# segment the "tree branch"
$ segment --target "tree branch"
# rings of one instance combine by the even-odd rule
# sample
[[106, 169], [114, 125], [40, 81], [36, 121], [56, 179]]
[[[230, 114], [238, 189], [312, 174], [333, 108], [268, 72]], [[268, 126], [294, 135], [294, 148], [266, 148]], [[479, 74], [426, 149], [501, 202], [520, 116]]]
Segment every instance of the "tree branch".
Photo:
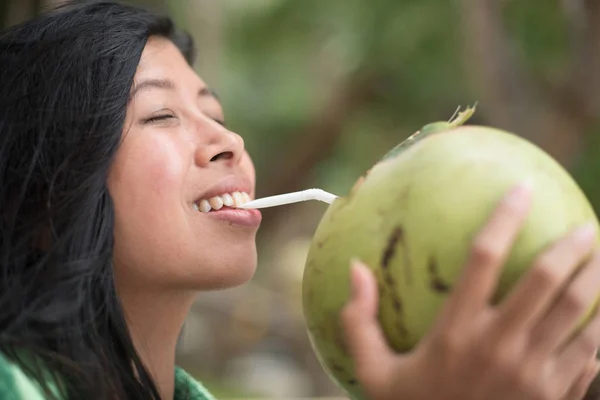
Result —
[[567, 73], [567, 81], [564, 90], [571, 91], [577, 98], [578, 104], [589, 117], [600, 114], [600, 3], [596, 0], [563, 0], [562, 4], [566, 14], [571, 45], [572, 61]]
[[566, 73], [566, 78], [563, 83], [544, 93], [545, 103], [533, 116], [534, 123], [530, 128], [536, 131], [535, 141], [562, 164], [568, 168], [575, 161], [585, 145], [585, 136], [587, 129], [594, 120], [600, 111], [600, 3], [596, 0], [563, 0], [562, 4], [567, 22], [571, 54], [571, 61]]
[[519, 132], [526, 132], [528, 127], [529, 113], [533, 104], [537, 104], [537, 88], [533, 80], [527, 76], [518, 59], [502, 20], [501, 5], [498, 0], [461, 0], [462, 25], [463, 29], [467, 67], [472, 78], [479, 99], [482, 104], [481, 108], [491, 122], [495, 125], [508, 130]]
[[[572, 50], [575, 54], [571, 72], [564, 85], [544, 90], [533, 77], [529, 76], [518, 60], [502, 21], [500, 0], [461, 0], [467, 60], [470, 67], [469, 72], [476, 87], [477, 94], [483, 104], [481, 108], [491, 124], [516, 133], [531, 140], [546, 151], [565, 167], [569, 167], [580, 153], [584, 145], [584, 134], [593, 114], [587, 110], [586, 103], [597, 105], [600, 86], [599, 76], [596, 72], [600, 66], [600, 3], [596, 0], [582, 0], [579, 5], [570, 0], [563, 1], [570, 24]], [[586, 23], [580, 22], [583, 17]]]
[[[369, 100], [371, 96], [375, 79], [370, 73], [357, 72], [347, 77], [338, 89], [333, 91], [333, 95], [328, 103], [310, 124], [293, 137], [298, 138], [289, 144], [288, 148], [282, 149], [277, 153], [285, 155], [284, 159], [280, 160], [279, 165], [274, 165], [272, 176], [262, 180], [266, 183], [258, 190], [260, 196], [264, 196], [304, 189], [313, 171], [315, 165], [330, 156], [343, 132], [343, 124], [347, 117]], [[280, 216], [281, 208], [264, 209], [262, 228], [266, 230]]]

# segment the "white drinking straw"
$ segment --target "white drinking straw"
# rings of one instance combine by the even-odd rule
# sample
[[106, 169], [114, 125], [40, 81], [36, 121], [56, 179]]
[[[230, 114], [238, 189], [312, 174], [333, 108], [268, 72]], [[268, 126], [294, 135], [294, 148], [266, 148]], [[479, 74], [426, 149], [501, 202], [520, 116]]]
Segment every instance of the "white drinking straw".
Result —
[[319, 189], [314, 188], [301, 191], [278, 195], [261, 198], [236, 206], [237, 208], [248, 209], [253, 208], [255, 209], [271, 207], [300, 202], [304, 201], [315, 200], [331, 204], [338, 196]]

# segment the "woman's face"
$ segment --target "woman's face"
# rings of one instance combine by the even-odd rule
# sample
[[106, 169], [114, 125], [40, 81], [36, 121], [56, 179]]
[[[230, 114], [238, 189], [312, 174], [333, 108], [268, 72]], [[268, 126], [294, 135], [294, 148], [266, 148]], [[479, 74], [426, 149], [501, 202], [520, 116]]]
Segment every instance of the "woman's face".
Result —
[[109, 174], [108, 185], [115, 207], [115, 273], [120, 284], [180, 290], [208, 290], [235, 286], [250, 280], [256, 268], [255, 236], [262, 218], [257, 210], [238, 210], [226, 207], [236, 201], [241, 202], [254, 195], [255, 171], [241, 137], [223, 126], [224, 115], [220, 104], [173, 44], [166, 39], [152, 38], [143, 53], [135, 78], [124, 131], [123, 141]]

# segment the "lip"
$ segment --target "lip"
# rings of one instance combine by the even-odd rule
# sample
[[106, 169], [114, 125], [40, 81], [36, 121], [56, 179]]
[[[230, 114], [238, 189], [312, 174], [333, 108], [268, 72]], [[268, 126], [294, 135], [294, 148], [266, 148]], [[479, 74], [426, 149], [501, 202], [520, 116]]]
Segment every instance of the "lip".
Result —
[[262, 215], [260, 211], [256, 209], [240, 209], [225, 207], [217, 211], [211, 211], [207, 213], [201, 213], [201, 215], [211, 218], [219, 219], [233, 224], [251, 228], [258, 228], [262, 220]]
[[244, 192], [250, 195], [252, 191], [252, 186], [250, 180], [241, 176], [231, 175], [221, 180], [216, 184], [210, 187], [194, 200], [197, 203], [204, 199], [210, 199], [210, 198], [228, 193], [239, 192]]
[[[198, 211], [193, 211], [205, 217], [221, 220], [231, 224], [251, 228], [258, 228], [262, 220], [262, 215], [260, 211], [256, 209], [239, 209], [225, 206], [219, 210], [212, 210], [207, 213], [202, 213]], [[242, 176], [236, 175], [230, 175], [218, 181], [215, 185], [210, 187], [199, 195], [195, 201], [197, 203], [204, 199], [208, 199], [228, 193], [239, 192], [244, 192], [251, 196], [252, 190], [252, 185], [250, 180]]]

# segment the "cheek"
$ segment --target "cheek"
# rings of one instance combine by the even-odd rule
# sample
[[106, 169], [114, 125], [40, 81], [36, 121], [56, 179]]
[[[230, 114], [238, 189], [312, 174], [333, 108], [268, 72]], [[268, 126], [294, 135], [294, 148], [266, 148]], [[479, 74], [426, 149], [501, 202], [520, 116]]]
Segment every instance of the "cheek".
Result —
[[165, 206], [167, 202], [172, 203], [172, 199], [181, 195], [186, 168], [184, 155], [180, 148], [174, 143], [166, 140], [133, 140], [129, 144], [125, 142], [115, 162], [114, 174], [111, 175], [113, 192], [116, 203], [131, 209], [142, 210], [160, 210], [159, 206]]
[[183, 218], [182, 208], [184, 181], [188, 169], [187, 156], [184, 146], [167, 138], [145, 137], [140, 136], [124, 142], [117, 155], [110, 174], [108, 184], [114, 204], [115, 214], [115, 256], [119, 264], [129, 265], [127, 274], [141, 275], [154, 274], [151, 266], [155, 263], [164, 265], [164, 257], [176, 259], [177, 252], [166, 238], [176, 238], [180, 232]]
[[141, 137], [141, 135], [124, 142], [116, 157], [109, 179], [109, 189], [114, 202], [116, 223], [116, 233], [122, 246], [129, 251], [138, 252], [151, 246], [165, 246], [157, 232], [168, 235], [172, 234], [180, 220], [182, 197], [186, 167], [184, 148], [176, 143], [165, 139], [149, 137]]
[[248, 151], [244, 151], [244, 154], [240, 163], [241, 167], [243, 170], [244, 174], [245, 174], [249, 177], [250, 177], [252, 185], [252, 192], [254, 193], [250, 193], [251, 196], [255, 195], [254, 194], [256, 182], [256, 174], [254, 165], [250, 156], [247, 152]]

